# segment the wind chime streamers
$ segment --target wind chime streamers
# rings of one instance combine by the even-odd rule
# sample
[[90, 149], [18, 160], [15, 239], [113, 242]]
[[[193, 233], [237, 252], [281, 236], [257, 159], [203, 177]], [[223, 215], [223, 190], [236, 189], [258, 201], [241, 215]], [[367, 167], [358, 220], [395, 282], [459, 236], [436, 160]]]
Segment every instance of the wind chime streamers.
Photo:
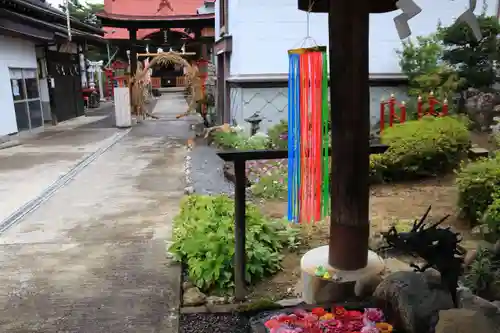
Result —
[[299, 59], [299, 54], [289, 54], [289, 74], [288, 78], [289, 82], [288, 93], [288, 121], [289, 125], [288, 136], [288, 188], [290, 189], [288, 192], [288, 220], [291, 221], [298, 222], [298, 200], [299, 174], [300, 170], [299, 166], [300, 160], [300, 156], [298, 148], [299, 138], [296, 128], [298, 123], [300, 123], [300, 119], [299, 115], [300, 111], [300, 106], [298, 102], [300, 92]]
[[328, 106], [326, 93], [327, 89], [326, 83], [327, 77], [324, 55], [326, 51], [326, 47], [313, 47], [315, 48], [293, 50], [289, 51], [289, 59], [290, 63], [289, 72], [288, 99], [288, 168], [288, 219], [295, 222], [306, 223], [317, 221], [323, 218], [327, 210], [329, 199], [325, 194], [328, 189], [328, 182], [325, 186], [325, 181], [328, 181]]

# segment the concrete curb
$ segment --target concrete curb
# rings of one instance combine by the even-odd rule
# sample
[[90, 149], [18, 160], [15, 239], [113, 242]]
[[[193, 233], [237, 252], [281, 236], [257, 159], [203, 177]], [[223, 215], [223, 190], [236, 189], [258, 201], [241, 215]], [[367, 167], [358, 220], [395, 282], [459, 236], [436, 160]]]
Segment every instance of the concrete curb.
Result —
[[16, 140], [11, 140], [1, 143], [0, 144], [0, 150], [1, 150], [18, 146], [23, 144], [20, 141]]

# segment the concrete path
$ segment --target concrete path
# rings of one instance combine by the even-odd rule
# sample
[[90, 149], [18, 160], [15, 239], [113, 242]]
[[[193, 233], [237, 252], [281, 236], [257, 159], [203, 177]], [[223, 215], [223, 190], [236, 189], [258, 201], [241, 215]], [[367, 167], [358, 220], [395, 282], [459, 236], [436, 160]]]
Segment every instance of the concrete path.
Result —
[[[184, 120], [175, 120], [175, 115], [185, 109], [183, 98], [164, 96], [157, 102], [154, 112], [161, 120], [149, 120], [132, 128], [130, 132], [84, 169], [68, 184], [60, 189], [37, 209], [0, 236], [0, 332], [17, 333], [40, 332], [137, 333], [148, 332], [177, 332], [177, 315], [180, 268], [169, 259], [166, 253], [166, 244], [170, 238], [172, 218], [177, 213], [179, 200], [183, 193], [183, 166], [186, 153], [185, 142], [191, 135], [188, 122]], [[58, 164], [59, 173], [84, 154], [96, 149], [116, 133], [116, 129], [92, 129], [73, 130], [60, 135], [61, 145], [49, 145], [42, 155], [53, 160], [67, 158], [67, 164]], [[22, 188], [30, 188], [30, 180], [40, 176], [48, 163], [34, 167], [37, 173], [23, 180], [22, 171], [18, 171], [18, 181], [24, 184]], [[35, 154], [35, 148], [25, 144], [17, 154]], [[22, 168], [20, 158], [17, 163], [11, 162], [11, 169]], [[82, 139], [95, 136], [95, 144]], [[87, 143], [79, 145], [78, 137]], [[39, 188], [43, 181], [36, 181]]]

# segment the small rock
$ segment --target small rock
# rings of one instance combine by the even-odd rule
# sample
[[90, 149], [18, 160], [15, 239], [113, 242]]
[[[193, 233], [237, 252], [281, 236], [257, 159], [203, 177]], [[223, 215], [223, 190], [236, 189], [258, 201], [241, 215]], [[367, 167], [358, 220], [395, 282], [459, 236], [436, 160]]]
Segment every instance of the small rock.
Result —
[[441, 284], [441, 276], [440, 272], [433, 268], [429, 268], [422, 273], [428, 285], [433, 286], [440, 286]]
[[209, 305], [219, 305], [227, 303], [226, 302], [226, 298], [224, 297], [214, 296], [210, 296], [206, 298], [206, 303]]
[[188, 186], [184, 189], [184, 193], [188, 195], [190, 195], [194, 193], [194, 189], [193, 186]]
[[235, 299], [235, 297], [233, 296], [228, 296], [226, 299], [226, 303], [230, 304], [234, 303]]
[[382, 308], [389, 308], [390, 312], [394, 314], [396, 321], [401, 327], [402, 330], [408, 333], [417, 333], [428, 332], [430, 328], [431, 322], [438, 314], [440, 310], [446, 310], [454, 307], [453, 301], [449, 292], [436, 288], [430, 288], [424, 275], [420, 273], [404, 271], [400, 271], [390, 275], [381, 282], [376, 289], [373, 295]]
[[477, 257], [477, 251], [476, 249], [472, 249], [468, 251], [467, 251], [466, 255], [465, 255], [463, 263], [465, 267], [469, 267], [474, 261]]
[[381, 282], [383, 280], [381, 275], [377, 274], [375, 275], [368, 275], [358, 280], [355, 285], [354, 290], [356, 296], [364, 299], [365, 298], [369, 297], [373, 294], [377, 287]]
[[186, 306], [196, 306], [204, 304], [206, 299], [206, 295], [201, 292], [197, 287], [193, 287], [186, 290], [183, 295], [183, 305]]
[[189, 289], [194, 287], [194, 284], [193, 283], [189, 281], [185, 281], [184, 283], [183, 281], [182, 287], [183, 291], [185, 291]]
[[294, 298], [292, 299], [285, 299], [275, 302], [278, 304], [283, 307], [295, 307], [303, 303], [303, 300], [300, 298]]
[[439, 311], [439, 319], [435, 329], [435, 333], [454, 333], [495, 332], [492, 324], [481, 312], [472, 310], [462, 309], [451, 309], [447, 310]]

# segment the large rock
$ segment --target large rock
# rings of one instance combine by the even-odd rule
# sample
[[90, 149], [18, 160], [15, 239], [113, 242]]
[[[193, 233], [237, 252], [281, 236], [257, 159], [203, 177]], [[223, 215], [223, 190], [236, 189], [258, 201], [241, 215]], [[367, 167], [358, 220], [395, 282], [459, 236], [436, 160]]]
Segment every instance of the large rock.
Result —
[[384, 309], [395, 323], [396, 327], [401, 329], [408, 333], [421, 333], [428, 332], [432, 325], [431, 323], [436, 321], [439, 311], [449, 309], [454, 307], [451, 295], [447, 291], [437, 288], [434, 284], [431, 288], [423, 274], [414, 272], [402, 271], [390, 275], [380, 283], [374, 293], [374, 298], [378, 302], [380, 307]]
[[478, 333], [487, 332], [491, 333], [495, 332], [494, 328], [491, 323], [484, 314], [479, 311], [464, 309], [450, 309], [439, 312], [439, 319], [435, 329], [435, 333]]
[[[465, 104], [466, 112], [475, 127], [483, 131], [488, 131], [493, 124], [494, 127], [494, 117], [498, 115], [499, 111], [498, 105], [500, 104], [500, 97], [497, 91], [479, 91], [479, 90], [470, 88], [466, 93], [466, 99]], [[494, 132], [496, 130], [492, 128]]]
[[192, 287], [184, 291], [183, 298], [183, 305], [186, 306], [196, 306], [204, 304], [206, 301], [206, 295], [201, 292], [197, 287]]

